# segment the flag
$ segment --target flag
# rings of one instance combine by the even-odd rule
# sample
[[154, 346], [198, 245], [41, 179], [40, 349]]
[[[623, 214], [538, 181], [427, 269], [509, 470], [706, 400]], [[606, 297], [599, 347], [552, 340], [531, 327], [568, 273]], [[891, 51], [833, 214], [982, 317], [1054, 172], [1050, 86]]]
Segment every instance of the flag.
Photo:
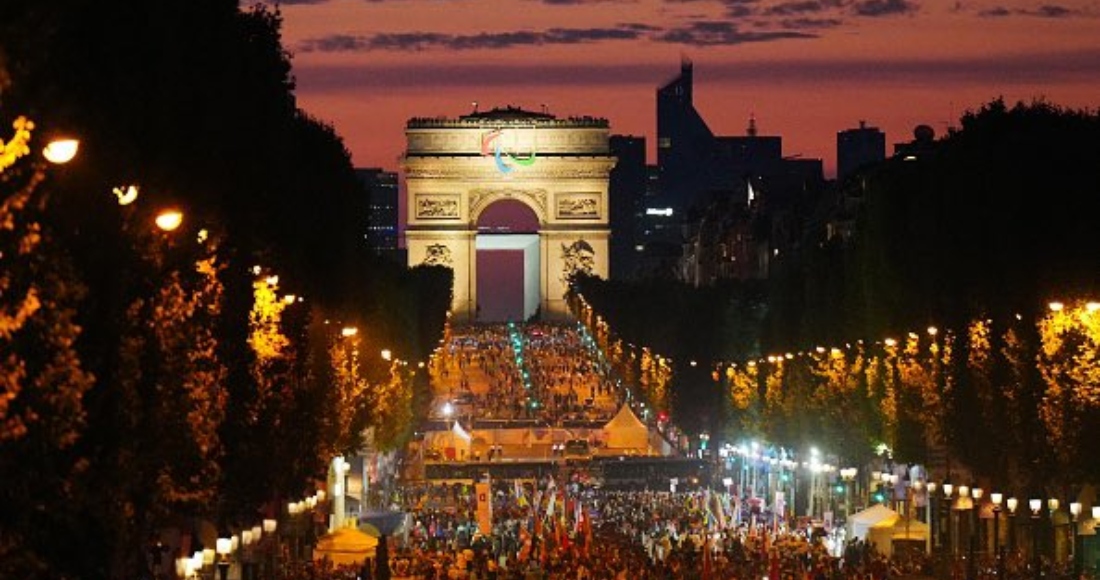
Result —
[[588, 555], [592, 537], [591, 520], [591, 516], [587, 511], [582, 511], [584, 539], [584, 552], [586, 556]]
[[751, 206], [755, 198], [755, 193], [751, 183], [751, 180], [747, 180], [747, 205]]
[[705, 490], [703, 501], [703, 509], [705, 516], [706, 527], [708, 531], [712, 529], [715, 524], [717, 524], [717, 518], [713, 512], [712, 508], [710, 488]]
[[514, 492], [517, 504], [519, 507], [523, 508], [527, 507], [528, 503], [525, 497], [523, 486], [521, 482], [517, 479], [518, 480], [514, 480]]
[[489, 536], [492, 532], [492, 507], [491, 503], [492, 499], [490, 484], [487, 482], [475, 484], [477, 503], [477, 510], [476, 510], [478, 526], [482, 534]]
[[719, 528], [724, 530], [727, 526], [726, 515], [722, 496], [718, 494], [714, 494], [712, 498], [717, 516], [718, 524]]

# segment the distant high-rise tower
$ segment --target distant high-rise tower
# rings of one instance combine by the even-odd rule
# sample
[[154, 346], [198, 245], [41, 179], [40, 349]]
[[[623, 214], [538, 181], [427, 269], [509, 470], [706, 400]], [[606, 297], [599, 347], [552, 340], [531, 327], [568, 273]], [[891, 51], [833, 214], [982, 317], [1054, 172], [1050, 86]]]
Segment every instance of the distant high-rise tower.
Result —
[[837, 133], [837, 179], [842, 180], [862, 166], [883, 161], [886, 153], [886, 145], [885, 134], [876, 127], [869, 127], [862, 120], [858, 128], [844, 130]]
[[398, 183], [397, 174], [377, 168], [356, 169], [356, 174], [360, 181], [368, 198], [369, 207], [368, 226], [366, 237], [369, 247], [378, 254], [390, 254], [398, 250]]
[[638, 245], [642, 243], [641, 234], [641, 220], [644, 215], [644, 200], [648, 185], [648, 175], [646, 163], [646, 141], [644, 137], [613, 135], [609, 139], [610, 152], [616, 159], [616, 164], [609, 174], [609, 195], [611, 232], [610, 251], [610, 279], [621, 280], [633, 278], [636, 274], [639, 260]]
[[715, 185], [714, 180], [721, 168], [717, 154], [715, 136], [692, 104], [693, 66], [689, 60], [683, 59], [680, 75], [657, 90], [657, 161], [660, 173], [660, 204], [672, 208], [677, 215], [703, 200], [705, 193]]

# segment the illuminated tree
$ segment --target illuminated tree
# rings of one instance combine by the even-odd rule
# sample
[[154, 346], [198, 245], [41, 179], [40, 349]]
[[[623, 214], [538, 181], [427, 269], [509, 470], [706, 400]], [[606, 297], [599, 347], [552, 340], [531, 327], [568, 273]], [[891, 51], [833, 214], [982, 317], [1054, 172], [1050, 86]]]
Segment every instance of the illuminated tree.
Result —
[[216, 330], [221, 314], [223, 296], [214, 242], [199, 246], [194, 240], [151, 232], [140, 218], [128, 232], [136, 261], [125, 275], [141, 281], [130, 285], [109, 377], [110, 388], [97, 393], [98, 404], [102, 406], [92, 439], [98, 447], [94, 462], [101, 468], [88, 474], [89, 506], [111, 543], [110, 565], [116, 575], [139, 574], [147, 565], [144, 557], [127, 546], [140, 545], [158, 528], [175, 523], [180, 515], [210, 516], [216, 507], [224, 448], [219, 433], [225, 414], [227, 369], [219, 357]]
[[734, 427], [743, 435], [752, 436], [762, 436], [764, 432], [759, 386], [759, 367], [755, 361], [750, 361], [742, 365], [727, 367], [727, 376], [729, 383], [730, 396], [733, 406]]
[[1100, 310], [1095, 303], [1086, 304], [1074, 303], [1053, 310], [1038, 323], [1041, 346], [1037, 359], [1045, 389], [1039, 411], [1063, 483], [1081, 483], [1094, 480], [1100, 473], [1100, 469], [1093, 467], [1093, 448], [1100, 435]]
[[82, 331], [76, 322], [78, 305], [85, 296], [85, 288], [75, 276], [67, 256], [59, 248], [51, 231], [42, 224], [42, 211], [46, 198], [43, 167], [14, 153], [23, 130], [29, 139], [30, 122], [16, 122], [17, 135], [0, 149], [0, 474], [0, 562], [4, 562], [4, 574], [26, 578], [59, 575], [64, 566], [57, 566], [60, 548], [56, 540], [72, 529], [74, 517], [63, 510], [47, 509], [54, 505], [64, 505], [77, 499], [74, 481], [88, 466], [76, 445], [88, 418], [83, 398], [93, 383], [75, 348]]
[[330, 455], [353, 454], [363, 447], [363, 433], [370, 423], [371, 386], [360, 359], [360, 337], [356, 335], [336, 338], [328, 349], [332, 367], [333, 389], [331, 396], [332, 430]]

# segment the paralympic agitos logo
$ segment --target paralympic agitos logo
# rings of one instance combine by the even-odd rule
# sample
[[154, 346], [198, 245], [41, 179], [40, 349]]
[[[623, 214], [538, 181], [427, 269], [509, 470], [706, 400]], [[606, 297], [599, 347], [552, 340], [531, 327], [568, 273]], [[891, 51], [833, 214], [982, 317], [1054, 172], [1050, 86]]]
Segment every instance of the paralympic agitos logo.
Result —
[[509, 151], [505, 151], [501, 138], [504, 133], [499, 129], [495, 129], [481, 135], [481, 156], [486, 157], [493, 157], [499, 171], [506, 174], [512, 172], [515, 166], [529, 167], [535, 163], [537, 155], [533, 143], [529, 153], [525, 156]]

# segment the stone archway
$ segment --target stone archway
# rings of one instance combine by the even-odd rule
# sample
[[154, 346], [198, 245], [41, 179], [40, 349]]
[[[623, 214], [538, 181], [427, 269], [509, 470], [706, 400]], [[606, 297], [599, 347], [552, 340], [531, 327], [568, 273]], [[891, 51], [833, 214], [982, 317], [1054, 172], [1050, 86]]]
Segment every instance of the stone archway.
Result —
[[524, 202], [512, 199], [501, 199], [483, 208], [476, 218], [477, 236], [475, 242], [476, 257], [475, 262], [476, 280], [474, 284], [476, 319], [481, 322], [498, 322], [527, 320], [536, 314], [540, 306], [540, 258], [539, 231], [542, 225], [533, 210]]
[[455, 119], [411, 119], [406, 126], [407, 146], [404, 162], [407, 204], [406, 245], [409, 266], [427, 263], [448, 266], [454, 270], [452, 312], [457, 320], [474, 320], [477, 306], [477, 226], [480, 215], [496, 202], [510, 200], [526, 205], [538, 219], [538, 309], [545, 318], [557, 318], [567, 313], [564, 297], [569, 274], [577, 268], [605, 278], [608, 274], [608, 175], [615, 162], [608, 148], [608, 125], [606, 120], [585, 117], [560, 120], [550, 115], [508, 108], [468, 115]]

